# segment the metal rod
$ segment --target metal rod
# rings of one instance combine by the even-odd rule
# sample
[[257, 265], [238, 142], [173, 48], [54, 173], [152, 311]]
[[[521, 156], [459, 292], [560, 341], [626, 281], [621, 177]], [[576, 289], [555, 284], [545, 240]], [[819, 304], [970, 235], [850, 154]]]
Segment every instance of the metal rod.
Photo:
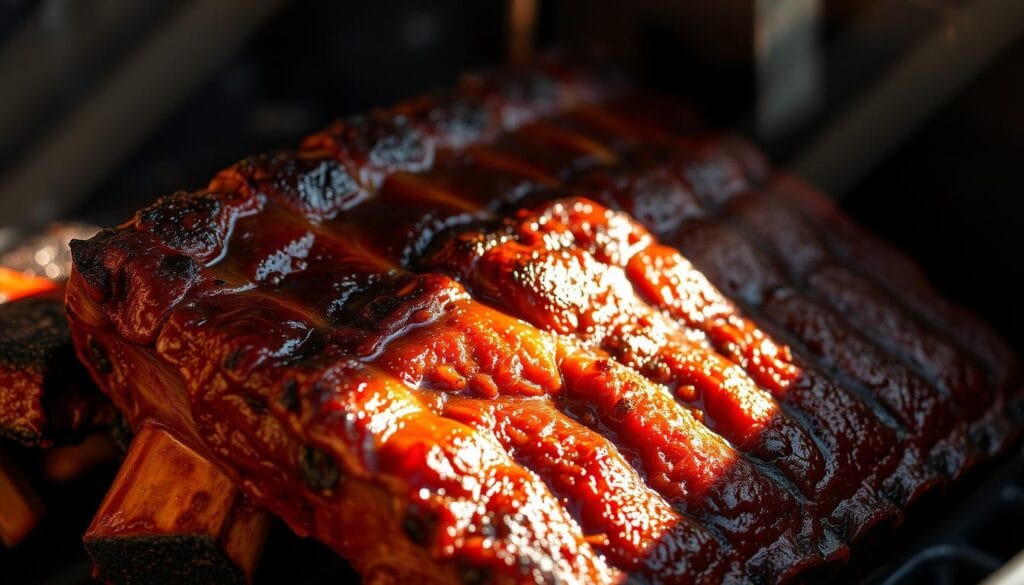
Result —
[[536, 23], [538, 14], [537, 5], [537, 0], [507, 0], [507, 61], [510, 66], [515, 67], [523, 66], [532, 61], [535, 45]]
[[114, 70], [108, 79], [87, 99], [0, 184], [0, 220], [17, 217], [22, 225], [38, 225], [54, 218], [67, 204], [80, 198], [139, 144], [161, 120], [247, 38], [284, 0], [198, 0], [190, 3], [171, 18], [141, 47]]
[[923, 124], [960, 90], [984, 65], [1008, 46], [1024, 29], [1024, 3], [1017, 0], [976, 0], [961, 4], [955, 42], [951, 41], [948, 28], [937, 27], [885, 77], [850, 108], [850, 112], [820, 134], [794, 163], [793, 170], [823, 187], [834, 196], [845, 192]]
[[101, 59], [117, 45], [117, 39], [133, 28], [138, 28], [163, 8], [163, 2], [140, 2], [133, 0], [84, 0], [69, 7], [66, 2], [41, 2], [36, 11], [0, 50], [0, 80], [4, 80], [4, 95], [0, 115], [0, 148], [7, 153], [25, 135], [31, 131], [30, 123], [38, 123], [40, 110], [54, 102], [54, 93], [64, 90], [68, 82], [88, 70], [91, 63]]
[[1024, 551], [1021, 551], [1008, 562], [984, 580], [980, 585], [1011, 585], [1024, 583]]

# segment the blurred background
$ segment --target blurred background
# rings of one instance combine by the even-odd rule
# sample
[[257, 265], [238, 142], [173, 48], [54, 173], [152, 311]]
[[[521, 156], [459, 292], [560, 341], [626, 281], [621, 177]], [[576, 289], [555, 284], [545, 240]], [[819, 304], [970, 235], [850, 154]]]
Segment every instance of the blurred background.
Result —
[[[917, 257], [941, 290], [984, 316], [1020, 349], [1024, 343], [1024, 196], [1024, 0], [563, 0], [334, 2], [310, 0], [0, 0], [0, 251], [58, 219], [112, 226], [164, 193], [201, 187], [215, 171], [250, 153], [289, 146], [334, 118], [452, 83], [465, 69], [524, 62], [532, 51], [555, 49], [596, 52], [629, 70], [646, 85], [692, 99], [715, 125], [741, 132], [762, 145], [778, 165], [791, 168], [824, 188], [861, 222]], [[36, 561], [19, 575], [37, 582], [53, 577]], [[79, 558], [75, 574], [88, 570]]]
[[374, 1], [350, 2], [264, 0], [150, 1], [114, 0], [0, 0], [0, 231], [0, 248], [12, 239], [11, 228], [30, 232], [55, 219], [77, 219], [107, 225], [124, 220], [131, 211], [170, 191], [201, 186], [214, 171], [249, 153], [290, 145], [335, 117], [393, 102], [425, 89], [451, 84], [461, 70], [504, 63], [531, 49], [600, 50], [651, 86], [692, 98], [715, 124], [745, 133], [766, 148], [777, 164], [791, 166], [823, 187], [864, 223], [914, 254], [944, 291], [984, 314], [1019, 346], [1024, 340], [1024, 259], [1024, 226], [1018, 172], [1024, 161], [1024, 5], [1020, 0], [647, 0]]

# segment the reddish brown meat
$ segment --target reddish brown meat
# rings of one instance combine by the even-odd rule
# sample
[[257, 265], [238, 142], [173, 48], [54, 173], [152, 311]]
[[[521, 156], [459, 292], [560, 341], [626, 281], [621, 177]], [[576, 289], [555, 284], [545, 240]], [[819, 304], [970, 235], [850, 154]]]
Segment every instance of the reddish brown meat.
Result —
[[[731, 223], [762, 225], [735, 201], [770, 178], [761, 157], [733, 139], [679, 135], [694, 128], [693, 116], [660, 100], [609, 94], [594, 77], [556, 65], [545, 74], [469, 77], [457, 92], [424, 98], [337, 124], [305, 141], [301, 152], [251, 158], [220, 173], [206, 191], [164, 198], [121, 227], [74, 245], [76, 268], [67, 298], [74, 339], [92, 374], [135, 426], [153, 420], [214, 461], [257, 503], [348, 557], [370, 582], [713, 582], [782, 581], [849, 555], [848, 544], [938, 482], [951, 478], [1006, 442], [1019, 427], [1004, 416], [1009, 379], [977, 368], [956, 339], [865, 279], [834, 250], [776, 240], [763, 250]], [[691, 258], [661, 244], [640, 224], [593, 201], [628, 211]], [[977, 446], [976, 428], [992, 434], [986, 450]], [[980, 359], [1001, 349], [977, 349]]]
[[[547, 204], [537, 213], [524, 213], [493, 232], [468, 231], [446, 242], [433, 261], [459, 274], [483, 297], [510, 309], [543, 328], [577, 336], [608, 351], [655, 382], [669, 385], [680, 400], [700, 408], [708, 425], [751, 455], [775, 467], [796, 485], [809, 501], [810, 513], [853, 536], [896, 512], [881, 496], [881, 482], [896, 463], [885, 441], [894, 435], [849, 398], [794, 363], [787, 347], [778, 345], [747, 320], [676, 251], [658, 245], [641, 226], [588, 200], [576, 199]], [[785, 411], [783, 403], [799, 410], [801, 418], [816, 423], [807, 430]], [[854, 445], [848, 440], [853, 429], [862, 437]], [[875, 484], [862, 485], [867, 474], [878, 478]], [[856, 424], [842, 427], [845, 417], [854, 417]], [[724, 357], [733, 357], [742, 368]]]
[[65, 316], [63, 287], [47, 280], [47, 285], [38, 285], [34, 288], [50, 288], [0, 305], [0, 436], [28, 445], [47, 447], [80, 439], [93, 430], [111, 424], [118, 414], [95, 386], [75, 356]]

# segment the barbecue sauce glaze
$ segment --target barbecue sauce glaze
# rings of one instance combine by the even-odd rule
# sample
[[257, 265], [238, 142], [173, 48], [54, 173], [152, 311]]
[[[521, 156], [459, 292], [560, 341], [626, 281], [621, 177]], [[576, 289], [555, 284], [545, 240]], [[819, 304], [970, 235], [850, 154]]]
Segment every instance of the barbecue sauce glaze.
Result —
[[632, 93], [601, 77], [554, 63], [533, 74], [469, 76], [456, 92], [426, 97], [337, 123], [290, 152], [254, 157], [224, 170], [204, 191], [166, 196], [124, 225], [73, 245], [76, 267], [68, 293], [68, 312], [77, 349], [93, 376], [133, 424], [158, 423], [219, 465], [254, 501], [348, 557], [369, 582], [784, 582], [811, 568], [846, 560], [850, 543], [881, 522], [895, 522], [914, 498], [1004, 447], [1021, 426], [1006, 416], [1018, 387], [1015, 361], [987, 328], [944, 302], [912, 274], [918, 301], [907, 300], [898, 281], [878, 282], [876, 268], [892, 256], [801, 183], [773, 175], [762, 157], [742, 142], [702, 131], [689, 110], [659, 98]]

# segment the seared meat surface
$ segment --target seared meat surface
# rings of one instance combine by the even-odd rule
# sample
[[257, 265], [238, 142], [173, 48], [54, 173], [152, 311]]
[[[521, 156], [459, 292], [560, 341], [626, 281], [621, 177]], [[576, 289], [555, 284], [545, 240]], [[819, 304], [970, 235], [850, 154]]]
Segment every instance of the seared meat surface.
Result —
[[743, 141], [702, 131], [688, 109], [581, 70], [551, 66], [532, 74], [469, 76], [455, 92], [430, 96], [335, 124], [305, 141], [299, 151], [252, 157], [221, 172], [204, 191], [166, 196], [118, 228], [73, 244], [76, 271], [69, 284], [68, 312], [76, 348], [93, 376], [135, 427], [154, 421], [218, 464], [253, 501], [346, 556], [369, 582], [483, 583], [488, 582], [783, 582], [809, 569], [847, 560], [851, 544], [879, 523], [896, 522], [913, 499], [1006, 447], [1021, 431], [1018, 367], [1011, 351], [984, 326], [934, 293], [910, 262], [853, 225], [810, 188], [773, 170]]
[[0, 436], [30, 446], [48, 447], [81, 439], [90, 431], [113, 424], [117, 417], [117, 412], [97, 389], [75, 355], [65, 315], [64, 287], [42, 279], [33, 279], [35, 288], [50, 289], [36, 291], [26, 296], [0, 304]]

